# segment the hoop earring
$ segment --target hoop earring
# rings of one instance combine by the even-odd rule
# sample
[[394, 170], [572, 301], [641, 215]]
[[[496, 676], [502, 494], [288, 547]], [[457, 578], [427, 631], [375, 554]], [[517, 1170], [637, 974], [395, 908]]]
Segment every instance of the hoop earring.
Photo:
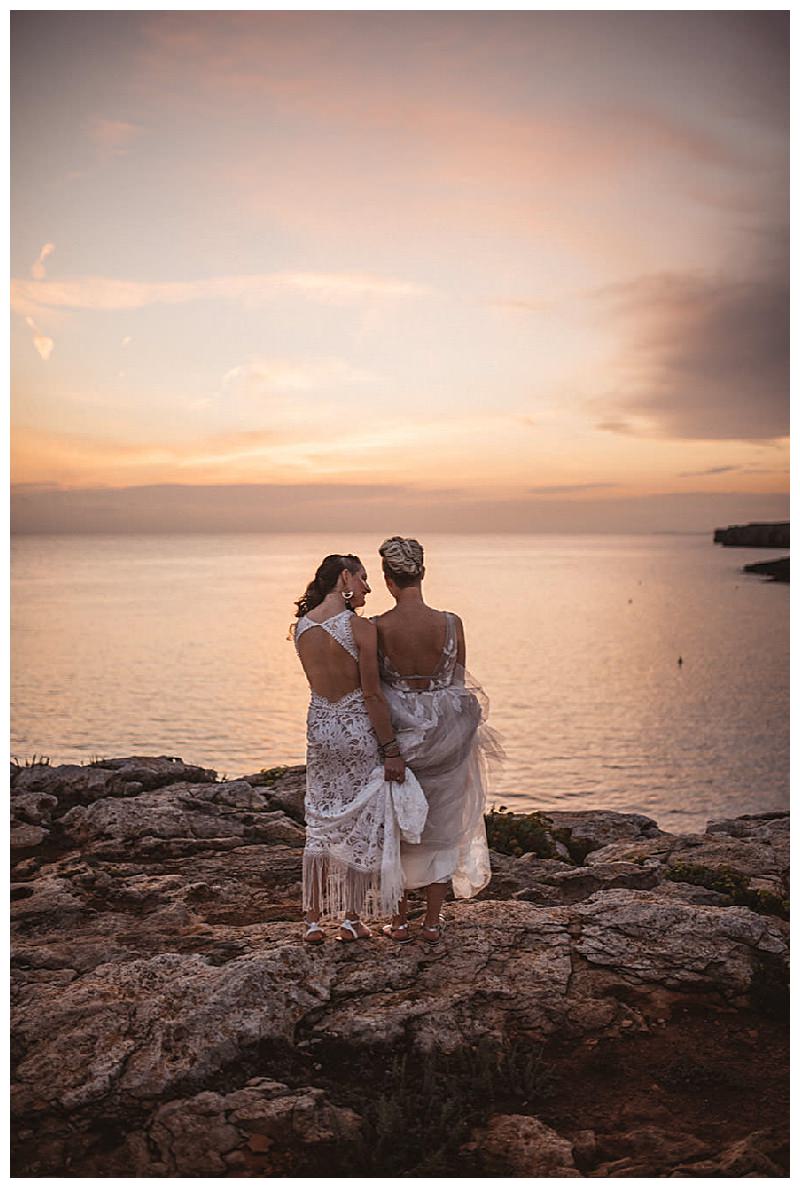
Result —
[[352, 600], [354, 596], [354, 592], [351, 590], [343, 590], [342, 594], [346, 604], [349, 607]]

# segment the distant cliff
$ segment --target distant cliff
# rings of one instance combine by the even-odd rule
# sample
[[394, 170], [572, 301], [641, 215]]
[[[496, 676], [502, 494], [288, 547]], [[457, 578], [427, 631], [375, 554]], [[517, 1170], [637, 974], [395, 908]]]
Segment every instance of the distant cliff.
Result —
[[790, 582], [790, 557], [783, 557], [770, 561], [757, 562], [743, 566], [743, 571], [763, 576], [771, 580], [786, 583]]
[[731, 525], [726, 528], [717, 528], [714, 533], [714, 543], [737, 547], [790, 548], [790, 522], [765, 523], [755, 522], [744, 525]]

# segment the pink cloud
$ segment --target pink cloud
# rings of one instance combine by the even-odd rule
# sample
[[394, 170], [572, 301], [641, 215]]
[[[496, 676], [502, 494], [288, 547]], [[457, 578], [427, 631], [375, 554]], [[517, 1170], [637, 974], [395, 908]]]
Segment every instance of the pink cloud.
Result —
[[88, 125], [88, 131], [91, 141], [103, 152], [112, 155], [125, 155], [142, 130], [140, 126], [125, 121], [94, 117]]
[[29, 314], [44, 307], [102, 310], [134, 309], [154, 304], [177, 304], [210, 299], [253, 302], [269, 301], [282, 294], [294, 293], [322, 303], [347, 304], [377, 298], [409, 298], [423, 296], [430, 291], [425, 285], [363, 273], [285, 272], [281, 273], [224, 276], [189, 282], [142, 282], [98, 276], [73, 277], [55, 281], [11, 280], [12, 308], [17, 312]]

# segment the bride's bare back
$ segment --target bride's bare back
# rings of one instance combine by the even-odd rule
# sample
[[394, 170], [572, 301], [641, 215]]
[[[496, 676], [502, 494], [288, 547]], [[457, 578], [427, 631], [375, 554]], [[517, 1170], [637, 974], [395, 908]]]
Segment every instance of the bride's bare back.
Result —
[[[440, 661], [447, 637], [447, 619], [445, 613], [434, 609], [419, 601], [404, 605], [399, 605], [376, 619], [381, 651], [399, 675], [409, 678], [408, 684], [413, 688], [425, 690]], [[465, 661], [465, 641], [460, 619], [455, 616], [457, 629], [457, 662], [463, 665]]]
[[[305, 616], [308, 622], [317, 624], [317, 628], [305, 630], [297, 642], [297, 651], [312, 692], [334, 703], [361, 686], [358, 662], [340, 641], [325, 628], [319, 629], [322, 621]], [[333, 616], [331, 620], [340, 619], [345, 616]], [[341, 625], [331, 622], [331, 627]], [[349, 610], [345, 615], [350, 616]]]

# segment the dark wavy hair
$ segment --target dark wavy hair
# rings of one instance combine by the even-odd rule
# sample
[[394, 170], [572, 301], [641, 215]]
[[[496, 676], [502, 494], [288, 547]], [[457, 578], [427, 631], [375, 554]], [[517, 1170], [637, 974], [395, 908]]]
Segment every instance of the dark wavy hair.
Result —
[[345, 570], [354, 575], [363, 567], [361, 561], [356, 555], [345, 555], [333, 554], [325, 557], [316, 572], [301, 598], [296, 602], [296, 617], [300, 618], [322, 602], [335, 587], [340, 574]]

